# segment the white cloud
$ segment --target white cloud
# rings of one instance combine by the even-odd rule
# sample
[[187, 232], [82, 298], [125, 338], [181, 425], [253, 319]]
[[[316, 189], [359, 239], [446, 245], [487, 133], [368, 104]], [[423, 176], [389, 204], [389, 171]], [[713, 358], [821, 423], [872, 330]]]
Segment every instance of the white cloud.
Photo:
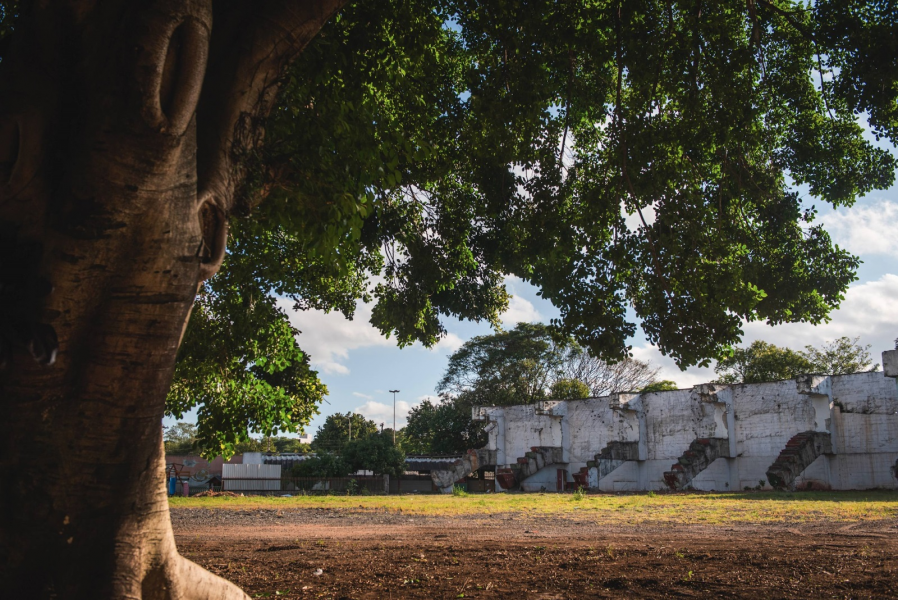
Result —
[[622, 200], [620, 205], [623, 218], [624, 217], [625, 223], [629, 231], [634, 232], [643, 227], [643, 217], [647, 226], [653, 224], [656, 218], [656, 214], [654, 205], [650, 205], [646, 206], [641, 209], [642, 215], [640, 216], [639, 211], [634, 211], [631, 215], [628, 211], [626, 201]]
[[358, 392], [353, 392], [352, 394], [353, 396], [368, 400], [373, 400], [373, 396], [368, 395]]
[[825, 228], [839, 245], [856, 254], [880, 254], [898, 257], [898, 236], [895, 231], [895, 223], [898, 219], [898, 203], [882, 199], [872, 203], [848, 208], [841, 208], [820, 218]]
[[460, 348], [465, 342], [456, 334], [449, 332], [435, 345], [429, 351], [451, 354]]
[[898, 334], [898, 275], [886, 274], [877, 280], [851, 286], [839, 309], [831, 313], [831, 322], [817, 326], [801, 323], [780, 325], [772, 328], [761, 323], [752, 323], [745, 326], [745, 344], [758, 339], [800, 350], [806, 345], [817, 345], [844, 336], [852, 338], [859, 336], [861, 345], [871, 344], [871, 353], [875, 362], [880, 362], [880, 352], [893, 348]]
[[634, 346], [632, 350], [633, 357], [639, 360], [651, 362], [653, 366], [661, 368], [656, 378], [660, 380], [667, 380], [674, 381], [681, 390], [687, 388], [716, 379], [716, 375], [712, 368], [689, 367], [686, 371], [681, 371], [672, 358], [663, 355], [656, 347], [649, 344], [641, 346]]
[[350, 321], [338, 312], [325, 313], [318, 310], [294, 311], [290, 301], [282, 299], [278, 303], [287, 313], [293, 326], [302, 332], [298, 339], [300, 347], [310, 355], [312, 365], [327, 374], [347, 375], [351, 371], [344, 363], [349, 357], [349, 352], [355, 349], [374, 346], [392, 346], [396, 342], [387, 339], [368, 322], [371, 315], [371, 307], [360, 302], [357, 306], [354, 320]]
[[[385, 428], [392, 428], [393, 422], [393, 407], [392, 403], [388, 404], [377, 402], [372, 400], [367, 402], [363, 405], [355, 408], [353, 412], [363, 415], [364, 417], [373, 421], [379, 426], [383, 422]], [[396, 421], [397, 429], [403, 427], [407, 424], [408, 414], [412, 407], [408, 402], [400, 400], [396, 400]]]
[[[372, 305], [357, 303], [354, 319], [350, 321], [338, 312], [325, 313], [317, 310], [295, 311], [290, 300], [280, 299], [278, 304], [289, 316], [291, 322], [301, 333], [298, 337], [299, 346], [310, 355], [312, 366], [330, 375], [350, 375], [350, 370], [346, 363], [349, 359], [350, 351], [367, 347], [395, 347], [395, 340], [386, 338], [369, 323], [372, 311]], [[432, 347], [430, 351], [450, 354], [460, 348], [465, 341], [457, 335], [449, 332]], [[366, 400], [371, 397], [363, 396]]]
[[[850, 287], [840, 308], [831, 314], [831, 322], [816, 326], [805, 323], [786, 324], [773, 327], [758, 322], [746, 324], [742, 345], [746, 346], [757, 339], [781, 346], [801, 350], [807, 345], [817, 346], [843, 336], [853, 339], [860, 335], [860, 345], [871, 345], [870, 352], [873, 362], [881, 363], [881, 352], [893, 348], [898, 334], [898, 275], [887, 274], [879, 279]], [[672, 359], [663, 355], [653, 346], [647, 344], [632, 348], [633, 357], [645, 361], [650, 361], [661, 368], [658, 377], [675, 381], [680, 388], [685, 388], [717, 378], [712, 368], [690, 368], [681, 372]]]
[[512, 296], [510, 300], [508, 309], [501, 315], [501, 320], [504, 325], [509, 326], [513, 326], [520, 322], [526, 322], [530, 323], [542, 321], [543, 317], [531, 302], [519, 296]]

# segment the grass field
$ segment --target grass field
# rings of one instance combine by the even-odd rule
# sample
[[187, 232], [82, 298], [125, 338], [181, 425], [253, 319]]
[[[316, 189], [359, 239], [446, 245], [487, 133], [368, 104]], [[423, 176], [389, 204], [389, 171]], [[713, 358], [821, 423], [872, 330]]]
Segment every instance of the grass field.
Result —
[[740, 493], [685, 493], [681, 494], [653, 493], [620, 495], [600, 494], [503, 494], [456, 496], [448, 495], [360, 496], [301, 496], [288, 498], [259, 496], [190, 498], [172, 497], [169, 502], [172, 507], [203, 509], [309, 509], [382, 510], [425, 515], [467, 515], [507, 513], [546, 514], [576, 518], [597, 518], [609, 523], [677, 523], [681, 524], [772, 523], [799, 523], [820, 520], [851, 522], [898, 518], [898, 493], [891, 491], [868, 491], [864, 492]]

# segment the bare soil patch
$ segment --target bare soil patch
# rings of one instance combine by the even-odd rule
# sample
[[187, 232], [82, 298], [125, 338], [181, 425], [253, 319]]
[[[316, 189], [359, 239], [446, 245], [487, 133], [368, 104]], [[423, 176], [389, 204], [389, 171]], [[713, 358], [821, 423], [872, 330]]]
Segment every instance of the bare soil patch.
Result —
[[252, 597], [305, 598], [697, 598], [720, 597], [753, 598], [888, 598], [898, 597], [898, 520], [707, 525], [603, 523], [600, 516], [504, 513], [430, 516], [390, 510], [345, 508], [280, 508], [274, 509], [172, 508], [172, 519], [180, 551], [187, 557], [243, 587]]

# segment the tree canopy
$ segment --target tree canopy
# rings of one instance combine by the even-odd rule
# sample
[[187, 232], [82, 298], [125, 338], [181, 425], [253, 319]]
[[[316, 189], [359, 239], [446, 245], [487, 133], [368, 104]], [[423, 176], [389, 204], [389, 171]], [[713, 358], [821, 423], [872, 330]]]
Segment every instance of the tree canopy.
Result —
[[[292, 65], [275, 109], [263, 125], [266, 143], [240, 156], [247, 177], [239, 195], [229, 245], [222, 273], [205, 285], [204, 294], [218, 299], [219, 312], [194, 311], [186, 342], [212, 321], [250, 321], [237, 313], [261, 303], [270, 306], [257, 330], [286, 330], [286, 306], [337, 310], [352, 318], [357, 299], [374, 301], [372, 323], [402, 346], [417, 341], [432, 345], [444, 332], [441, 315], [496, 322], [508, 299], [502, 280], [511, 273], [536, 286], [562, 313], [554, 325], [598, 357], [624, 359], [638, 320], [648, 340], [684, 367], [726, 356], [740, 340], [744, 321], [821, 323], [840, 301], [858, 266], [857, 259], [835, 245], [817, 222], [814, 202], [849, 207], [858, 196], [894, 182], [895, 158], [864, 139], [857, 115], [864, 110], [873, 133], [894, 141], [897, 132], [895, 102], [898, 76], [891, 39], [895, 11], [888, 4], [822, 1], [810, 7], [794, 2], [536, 2], [411, 0], [403, 2], [358, 2], [346, 7]], [[256, 352], [239, 350], [233, 356], [240, 365], [200, 378], [251, 399], [251, 409], [208, 408], [201, 417], [202, 438], [227, 443], [211, 431], [289, 430], [305, 418], [323, 390], [315, 372], [302, 367], [292, 380], [302, 393], [280, 392], [246, 373]], [[182, 386], [170, 401], [173, 413], [206, 400]], [[268, 370], [301, 363], [297, 349], [275, 344], [279, 351]], [[184, 349], [178, 371], [210, 372], [223, 358], [188, 367], [190, 350]]]
[[197, 437], [197, 429], [194, 424], [183, 422], [179, 422], [165, 430], [164, 439], [165, 450], [167, 455], [186, 455], [192, 453]]
[[343, 450], [342, 457], [351, 467], [352, 471], [365, 470], [372, 471], [375, 475], [384, 474], [399, 476], [405, 471], [405, 453], [400, 446], [392, 444], [392, 432], [385, 432], [370, 435], [363, 438], [355, 439], [348, 443]]
[[718, 381], [722, 383], [757, 383], [789, 379], [801, 374], [814, 373], [833, 375], [847, 374], [878, 369], [879, 365], [872, 363], [869, 351], [870, 346], [858, 346], [858, 338], [841, 337], [817, 348], [809, 345], [801, 352], [781, 347], [759, 340], [744, 348], [736, 348], [732, 355], [719, 360], [714, 370], [719, 374]]
[[472, 407], [476, 404], [466, 394], [456, 397], [446, 397], [438, 401], [425, 400], [410, 409], [407, 425], [404, 429], [403, 448], [408, 454], [456, 454], [471, 449], [483, 447], [487, 442], [482, 423], [472, 420]]
[[465, 343], [450, 356], [447, 368], [437, 387], [437, 392], [445, 396], [466, 396], [476, 403], [488, 405], [530, 404], [539, 400], [561, 396], [567, 398], [597, 396], [618, 392], [638, 390], [654, 382], [658, 369], [631, 357], [613, 365], [589, 355], [572, 337], [544, 324], [519, 323], [512, 329], [473, 338]]
[[377, 424], [358, 413], [348, 412], [344, 413], [337, 413], [327, 416], [324, 422], [318, 429], [311, 444], [311, 448], [317, 452], [323, 451], [341, 453], [349, 442], [353, 440], [366, 438], [378, 432]]
[[294, 464], [291, 470], [292, 477], [316, 477], [321, 478], [340, 477], [344, 477], [350, 474], [353, 470], [351, 466], [340, 456], [330, 452], [322, 451], [313, 456]]

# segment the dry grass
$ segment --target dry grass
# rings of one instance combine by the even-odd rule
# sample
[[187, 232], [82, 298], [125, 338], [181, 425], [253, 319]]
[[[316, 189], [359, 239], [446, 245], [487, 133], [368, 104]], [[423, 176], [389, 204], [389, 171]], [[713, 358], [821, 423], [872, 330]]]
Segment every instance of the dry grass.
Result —
[[472, 515], [505, 513], [544, 514], [581, 519], [588, 518], [617, 523], [642, 523], [721, 524], [737, 522], [768, 523], [796, 523], [820, 520], [851, 522], [898, 518], [898, 493], [891, 491], [869, 491], [865, 492], [812, 492], [790, 493], [762, 492], [738, 493], [647, 493], [620, 495], [606, 494], [588, 494], [579, 498], [573, 494], [538, 494], [506, 493], [460, 497], [449, 495], [357, 496], [238, 497], [188, 498], [175, 497], [170, 500], [171, 507], [213, 509], [271, 509], [322, 508], [352, 510], [385, 510], [424, 515]]

